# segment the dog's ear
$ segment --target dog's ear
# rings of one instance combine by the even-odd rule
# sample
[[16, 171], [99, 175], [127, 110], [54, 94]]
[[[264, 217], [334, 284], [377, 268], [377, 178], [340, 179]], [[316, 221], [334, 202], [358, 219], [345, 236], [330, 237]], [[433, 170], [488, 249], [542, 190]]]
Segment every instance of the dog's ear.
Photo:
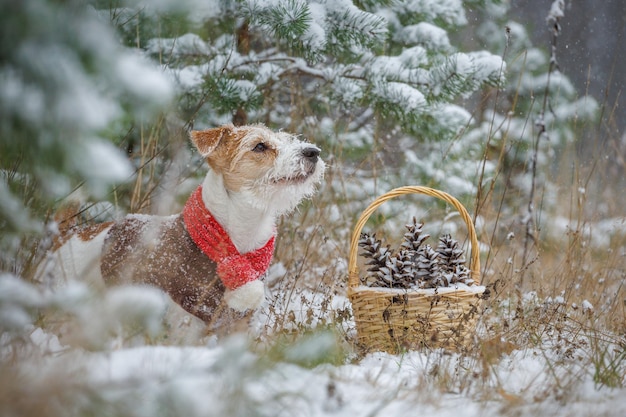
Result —
[[213, 152], [220, 142], [232, 132], [233, 126], [227, 125], [227, 126], [199, 131], [190, 131], [190, 139], [203, 157], [207, 157], [212, 152]]

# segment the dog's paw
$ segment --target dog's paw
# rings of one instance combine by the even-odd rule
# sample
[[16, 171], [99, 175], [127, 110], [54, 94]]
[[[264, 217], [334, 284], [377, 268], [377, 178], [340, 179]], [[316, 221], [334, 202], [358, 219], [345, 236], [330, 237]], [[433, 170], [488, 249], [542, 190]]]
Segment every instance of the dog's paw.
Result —
[[226, 302], [229, 307], [235, 310], [242, 312], [251, 309], [257, 309], [263, 303], [265, 296], [265, 287], [263, 282], [257, 279], [249, 282], [233, 290], [227, 290], [224, 296]]

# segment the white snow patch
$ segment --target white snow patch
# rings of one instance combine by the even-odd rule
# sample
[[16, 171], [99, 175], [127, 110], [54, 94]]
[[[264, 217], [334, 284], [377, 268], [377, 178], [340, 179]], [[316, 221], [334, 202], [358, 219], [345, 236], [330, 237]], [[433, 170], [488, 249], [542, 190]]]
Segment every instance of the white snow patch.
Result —
[[322, 4], [314, 2], [308, 3], [308, 8], [311, 20], [306, 31], [302, 36], [302, 38], [305, 42], [307, 46], [313, 50], [322, 50], [325, 46], [327, 41], [324, 27], [326, 26], [326, 9]]
[[417, 24], [406, 26], [395, 36], [396, 40], [407, 45], [423, 45], [432, 50], [436, 50], [447, 51], [451, 49], [451, 45], [446, 31], [443, 29], [433, 24], [426, 22], [421, 22]]
[[178, 70], [170, 70], [180, 87], [185, 91], [192, 91], [201, 85], [204, 81], [204, 77], [207, 72], [206, 66], [189, 65], [182, 68]]
[[468, 55], [474, 64], [473, 71], [473, 77], [482, 82], [489, 80], [501, 82], [505, 81], [506, 68], [506, 64], [501, 57], [493, 54], [487, 51], [470, 52]]
[[594, 308], [592, 304], [587, 300], [586, 299], [582, 302], [581, 306], [583, 310], [583, 312], [588, 313], [589, 313], [593, 312]]
[[73, 146], [69, 150], [74, 156], [76, 166], [87, 179], [90, 189], [95, 195], [100, 196], [105, 194], [107, 190], [107, 184], [112, 182], [123, 181], [129, 179], [133, 172], [131, 164], [124, 156], [120, 150], [111, 143], [94, 137], [92, 140]]
[[404, 8], [408, 14], [416, 14], [424, 16], [426, 20], [431, 22], [440, 19], [452, 26], [461, 26], [467, 24], [467, 19], [465, 15], [465, 10], [461, 0], [414, 0], [402, 3]]
[[422, 111], [425, 107], [427, 103], [423, 93], [416, 89], [406, 84], [397, 82], [390, 82], [385, 84], [376, 86], [375, 91], [383, 100], [393, 103], [404, 105], [407, 112]]
[[174, 91], [167, 77], [152, 64], [139, 55], [129, 53], [120, 56], [116, 62], [116, 69], [119, 80], [123, 83], [128, 91], [144, 100], [160, 105], [166, 104], [173, 96]]
[[551, 20], [557, 21], [561, 18], [564, 17], [564, 9], [565, 7], [564, 0], [555, 0], [551, 5], [551, 7], [547, 17], [547, 21], [553, 21]]
[[452, 294], [461, 291], [478, 294], [481, 294], [485, 291], [486, 287], [477, 285], [471, 285], [471, 286], [461, 283], [454, 284], [449, 287], [445, 287], [422, 289], [417, 288], [413, 289], [386, 288], [382, 287], [357, 286], [354, 290], [361, 292], [383, 292], [397, 294], [414, 293], [430, 296]]

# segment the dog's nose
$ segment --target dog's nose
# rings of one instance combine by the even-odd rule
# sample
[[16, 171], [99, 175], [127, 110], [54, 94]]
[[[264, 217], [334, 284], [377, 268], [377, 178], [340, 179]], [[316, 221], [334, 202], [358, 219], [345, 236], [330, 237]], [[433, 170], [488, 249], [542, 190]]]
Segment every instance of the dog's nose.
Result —
[[302, 155], [309, 160], [314, 163], [317, 162], [318, 158], [320, 154], [320, 149], [315, 147], [307, 147], [302, 150]]

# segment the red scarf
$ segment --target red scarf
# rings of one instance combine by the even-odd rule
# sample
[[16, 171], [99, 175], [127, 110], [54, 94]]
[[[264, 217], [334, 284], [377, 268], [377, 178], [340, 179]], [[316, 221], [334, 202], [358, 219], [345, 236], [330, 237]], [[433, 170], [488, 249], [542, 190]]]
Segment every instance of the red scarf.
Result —
[[273, 255], [275, 236], [271, 237], [263, 247], [244, 254], [240, 254], [223, 227], [216, 221], [204, 204], [202, 197], [202, 186], [199, 186], [186, 203], [183, 210], [183, 217], [185, 226], [191, 238], [204, 254], [217, 263], [217, 274], [227, 289], [233, 290], [259, 278], [268, 269]]

